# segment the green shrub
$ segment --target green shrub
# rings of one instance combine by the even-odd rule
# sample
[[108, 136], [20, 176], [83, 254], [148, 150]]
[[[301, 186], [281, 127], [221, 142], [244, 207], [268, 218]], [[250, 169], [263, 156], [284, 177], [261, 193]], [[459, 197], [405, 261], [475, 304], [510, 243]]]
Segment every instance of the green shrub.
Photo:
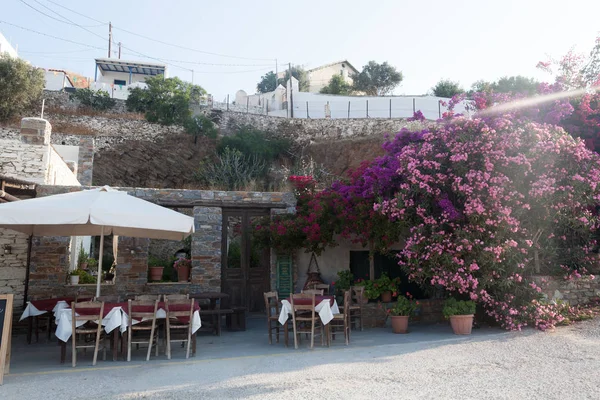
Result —
[[196, 142], [198, 136], [202, 136], [207, 137], [213, 139], [217, 138], [218, 131], [214, 123], [207, 117], [203, 115], [197, 115], [199, 116], [190, 117], [186, 122], [184, 126], [186, 130], [186, 132], [194, 136]]
[[223, 137], [217, 147], [217, 152], [222, 155], [228, 148], [238, 150], [245, 156], [252, 156], [269, 163], [287, 151], [291, 145], [290, 140], [278, 138], [269, 137], [267, 133], [248, 126], [239, 128], [235, 135]]
[[396, 303], [389, 309], [389, 313], [393, 316], [412, 316], [419, 307], [418, 302], [413, 300], [410, 300], [403, 296], [399, 296]]
[[6, 121], [16, 116], [20, 115], [36, 106], [40, 100], [45, 83], [44, 74], [43, 70], [34, 67], [22, 59], [17, 58], [13, 58], [7, 55], [0, 54], [0, 121]]
[[196, 174], [196, 179], [208, 187], [213, 189], [226, 190], [247, 190], [251, 185], [263, 180], [268, 170], [266, 162], [256, 156], [245, 156], [243, 153], [236, 149], [225, 148], [215, 161], [204, 161]]
[[70, 95], [70, 98], [77, 100], [84, 106], [92, 109], [100, 111], [104, 111], [109, 109], [115, 106], [116, 102], [115, 100], [111, 98], [108, 92], [101, 90], [95, 91], [88, 88], [83, 89], [79, 89]]
[[454, 298], [450, 298], [444, 302], [443, 310], [442, 311], [445, 318], [456, 315], [470, 315], [475, 314], [476, 308], [476, 303], [472, 301], [468, 300], [469, 301], [458, 300]]

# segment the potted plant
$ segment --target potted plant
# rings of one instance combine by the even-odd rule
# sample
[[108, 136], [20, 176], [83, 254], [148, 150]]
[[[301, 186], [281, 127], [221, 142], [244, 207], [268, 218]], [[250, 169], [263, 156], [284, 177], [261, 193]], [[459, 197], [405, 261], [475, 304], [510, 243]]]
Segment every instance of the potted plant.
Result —
[[353, 284], [356, 286], [360, 286], [364, 287], [364, 296], [362, 300], [364, 305], [370, 300], [376, 299], [380, 296], [380, 292], [377, 285], [377, 288], [373, 281], [360, 278]]
[[331, 283], [334, 287], [334, 294], [342, 301], [338, 301], [338, 304], [343, 304], [343, 297], [344, 292], [348, 291], [352, 285], [354, 276], [350, 270], [342, 270], [337, 273], [338, 277], [337, 281]]
[[392, 301], [392, 296], [397, 290], [398, 285], [400, 281], [398, 277], [393, 280], [385, 273], [382, 273], [380, 277], [375, 282], [380, 293], [381, 297], [381, 302], [388, 303]]
[[399, 296], [396, 303], [392, 307], [388, 309], [388, 313], [391, 315], [391, 319], [392, 329], [393, 333], [407, 333], [408, 329], [408, 325], [409, 317], [414, 314], [418, 307], [418, 301], [410, 300], [403, 296]]
[[76, 269], [74, 270], [73, 270], [69, 273], [70, 279], [70, 284], [73, 285], [77, 285], [79, 284], [80, 276], [80, 270]]
[[88, 267], [88, 255], [85, 251], [83, 247], [80, 247], [78, 257], [77, 263], [78, 269], [82, 270], [86, 270]]
[[187, 258], [179, 258], [174, 262], [173, 267], [177, 272], [178, 280], [180, 282], [186, 282], [189, 280], [191, 267], [191, 260]]
[[87, 259], [87, 267], [91, 272], [96, 271], [98, 265], [98, 261], [92, 257], [91, 257]]
[[162, 280], [163, 270], [165, 265], [164, 261], [158, 258], [153, 256], [149, 256], [148, 260], [148, 264], [150, 273], [150, 281], [158, 282]]
[[476, 306], [475, 302], [468, 300], [469, 301], [458, 300], [454, 298], [450, 298], [444, 302], [443, 310], [442, 311], [445, 318], [449, 319], [454, 333], [458, 335], [467, 335], [471, 334], [474, 315], [476, 310]]

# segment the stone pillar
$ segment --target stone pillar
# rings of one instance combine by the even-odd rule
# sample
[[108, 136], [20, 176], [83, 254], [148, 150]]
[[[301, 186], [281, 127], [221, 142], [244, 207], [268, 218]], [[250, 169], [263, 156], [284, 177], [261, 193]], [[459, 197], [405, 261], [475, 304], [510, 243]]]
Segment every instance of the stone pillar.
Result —
[[221, 250], [222, 228], [222, 209], [219, 207], [194, 207], [193, 212], [195, 223], [195, 232], [192, 237], [191, 255], [192, 257], [192, 284], [200, 285], [203, 291], [221, 291]]
[[81, 137], [79, 144], [78, 160], [77, 173], [77, 178], [82, 186], [92, 186], [93, 171], [94, 151], [95, 143], [93, 137]]
[[51, 137], [51, 124], [47, 120], [40, 118], [23, 118], [21, 121], [21, 142], [34, 145], [49, 145]]

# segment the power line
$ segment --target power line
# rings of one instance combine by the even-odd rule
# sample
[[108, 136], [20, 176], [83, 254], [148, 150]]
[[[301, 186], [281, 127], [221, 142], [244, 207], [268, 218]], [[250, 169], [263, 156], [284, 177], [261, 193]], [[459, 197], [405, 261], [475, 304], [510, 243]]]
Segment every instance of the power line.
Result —
[[[23, 4], [37, 12], [47, 17], [62, 23], [65, 23], [71, 25], [77, 25], [73, 23], [68, 21], [62, 20], [47, 14], [44, 12], [34, 7], [28, 3], [23, 0], [20, 0]], [[43, 4], [36, 0], [33, 0], [41, 6], [53, 13], [64, 19], [61, 15], [57, 13]], [[88, 26], [91, 27], [96, 27], [100, 25], [94, 25], [92, 26]]]
[[[166, 42], [153, 38], [130, 31], [122, 28], [117, 27], [113, 25], [113, 29], [116, 29], [126, 33], [146, 39], [157, 43], [199, 53], [216, 56], [228, 58], [241, 59], [247, 60], [268, 61], [272, 61], [276, 58], [255, 58], [236, 56], [222, 54], [204, 51], [188, 47], [170, 43]], [[96, 19], [75, 11], [51, 0], [47, 0], [47, 1], [60, 7], [67, 10], [96, 22], [102, 23], [103, 22]]]
[[106, 48], [91, 45], [84, 43], [73, 41], [69, 39], [62, 38], [48, 34], [37, 31], [27, 28], [14, 24], [1, 20], [0, 19], [0, 24], [4, 24], [18, 28], [27, 31], [38, 34], [44, 36], [63, 41], [91, 48], [106, 51]]
[[19, 53], [32, 54], [54, 54], [54, 55], [58, 54], [62, 54], [77, 53], [90, 51], [93, 49], [79, 49], [81, 50], [61, 51], [58, 52], [54, 51], [47, 51], [49, 52], [41, 51], [42, 52], [36, 51], [29, 51], [19, 50]]

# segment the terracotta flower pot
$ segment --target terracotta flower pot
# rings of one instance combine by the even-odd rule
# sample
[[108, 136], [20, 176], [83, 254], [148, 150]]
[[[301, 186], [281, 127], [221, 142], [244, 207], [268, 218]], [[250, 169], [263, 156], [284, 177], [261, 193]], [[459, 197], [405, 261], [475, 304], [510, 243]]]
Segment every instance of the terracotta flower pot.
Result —
[[454, 334], [461, 335], [470, 335], [472, 330], [474, 315], [456, 315], [450, 317], [450, 321]]
[[393, 333], [400, 334], [404, 334], [408, 332], [408, 325], [409, 317], [407, 316], [391, 316], [392, 325], [392, 329]]
[[390, 291], [386, 291], [381, 294], [381, 298], [382, 302], [387, 303], [391, 302], [392, 300], [392, 292]]
[[190, 267], [188, 266], [178, 266], [176, 268], [179, 282], [186, 282], [189, 280], [190, 272]]
[[163, 271], [164, 267], [150, 267], [150, 280], [155, 282], [163, 280], [162, 279]]

